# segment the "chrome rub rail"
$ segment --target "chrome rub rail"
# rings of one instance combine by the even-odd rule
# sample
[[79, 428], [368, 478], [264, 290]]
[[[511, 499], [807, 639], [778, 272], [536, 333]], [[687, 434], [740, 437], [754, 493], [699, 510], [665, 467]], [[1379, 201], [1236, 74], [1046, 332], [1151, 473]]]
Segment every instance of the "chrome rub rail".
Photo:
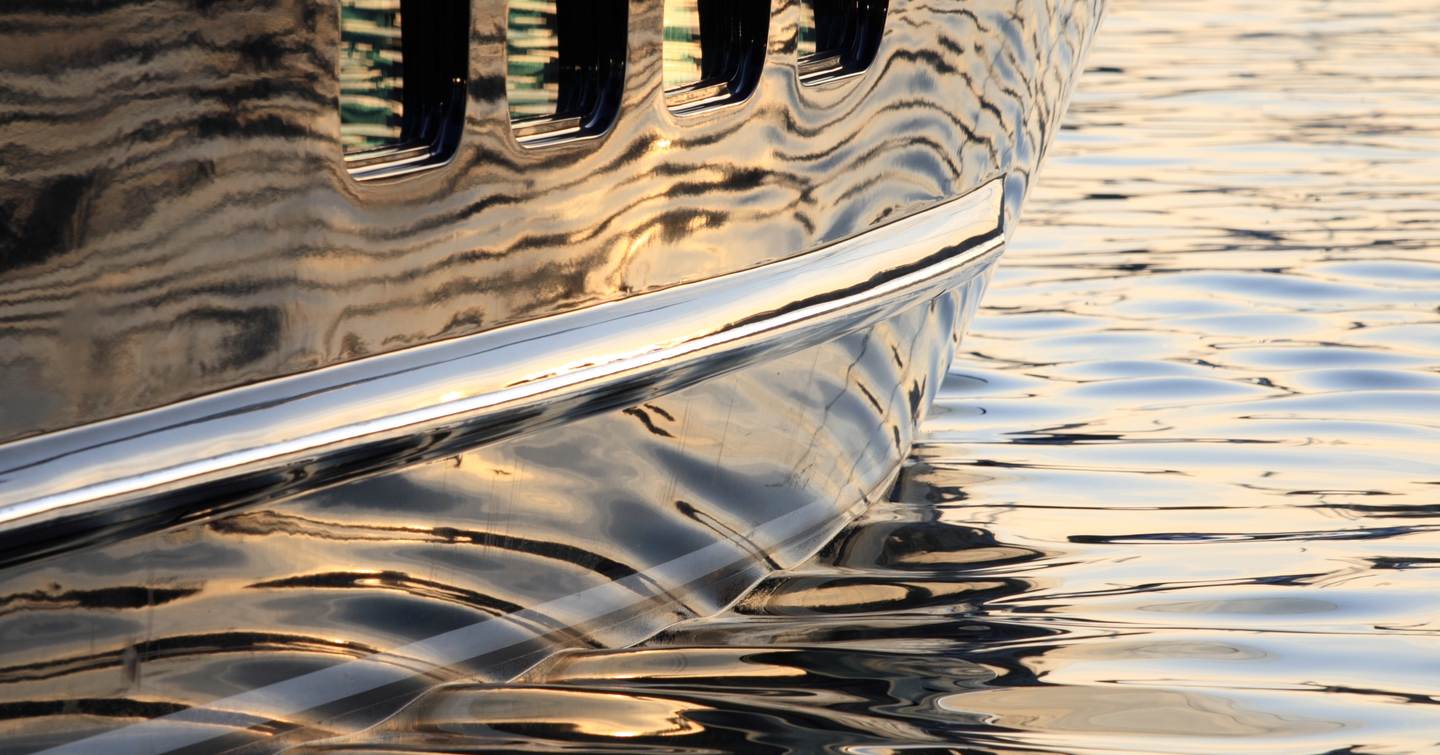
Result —
[[1003, 246], [1002, 182], [997, 179], [962, 197], [795, 258], [567, 313], [211, 394], [171, 405], [0, 446], [0, 539], [22, 541], [19, 551], [5, 541], [1, 562], [103, 534], [188, 521], [232, 507], [266, 501], [445, 455], [528, 430], [637, 402], [774, 355], [820, 343], [881, 319], [976, 274]]

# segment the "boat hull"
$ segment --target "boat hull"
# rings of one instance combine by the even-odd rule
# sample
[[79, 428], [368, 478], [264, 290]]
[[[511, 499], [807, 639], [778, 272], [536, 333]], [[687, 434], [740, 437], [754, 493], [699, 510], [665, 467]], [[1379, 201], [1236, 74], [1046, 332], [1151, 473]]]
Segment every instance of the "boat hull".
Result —
[[969, 264], [959, 285], [836, 338], [630, 405], [396, 471], [155, 533], [132, 536], [11, 568], [5, 579], [11, 605], [0, 619], [6, 649], [0, 673], [0, 710], [12, 710], [0, 729], [7, 751], [73, 743], [77, 749], [159, 751], [202, 743], [207, 748], [251, 743], [272, 747], [366, 727], [440, 681], [507, 678], [561, 648], [629, 645], [679, 620], [717, 612], [772, 569], [792, 566], [812, 553], [869, 503], [887, 494], [920, 420], [990, 275], [994, 253]]
[[346, 169], [337, 110], [339, 23], [331, 0], [218, 3], [157, 2], [21, 3], [2, 9], [0, 232], [0, 717], [0, 750], [144, 751], [248, 745], [266, 750], [367, 727], [440, 682], [506, 678], [560, 649], [631, 644], [676, 621], [720, 610], [770, 570], [799, 562], [889, 488], [981, 294], [1060, 116], [1104, 4], [1098, 0], [891, 1], [873, 65], [819, 84], [801, 74], [799, 2], [771, 2], [763, 71], [743, 100], [679, 114], [665, 103], [661, 2], [629, 0], [624, 88], [608, 130], [547, 146], [517, 140], [505, 103], [505, 0], [472, 1], [464, 120], [452, 160], [392, 181], [360, 181]]

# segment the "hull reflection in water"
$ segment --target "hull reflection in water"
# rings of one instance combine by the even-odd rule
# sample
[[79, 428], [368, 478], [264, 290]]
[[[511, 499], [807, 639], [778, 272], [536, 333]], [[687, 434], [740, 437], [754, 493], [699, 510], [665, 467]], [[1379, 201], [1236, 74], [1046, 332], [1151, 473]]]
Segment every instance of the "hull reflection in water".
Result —
[[433, 691], [380, 726], [355, 736], [315, 744], [314, 751], [615, 752], [640, 753], [811, 752], [984, 744], [987, 715], [954, 709], [949, 703], [959, 694], [983, 689], [1003, 676], [1009, 684], [1035, 678], [1025, 669], [1025, 658], [1043, 653], [1047, 640], [1062, 634], [1039, 626], [983, 618], [987, 603], [1024, 593], [1031, 583], [993, 573], [1042, 558], [1040, 551], [998, 543], [985, 530], [952, 521], [944, 506], [924, 502], [933, 489], [904, 483], [898, 494], [915, 502], [878, 502], [805, 564], [770, 575], [727, 614], [678, 624], [636, 649], [571, 651], [556, 655], [510, 684], [452, 684]]

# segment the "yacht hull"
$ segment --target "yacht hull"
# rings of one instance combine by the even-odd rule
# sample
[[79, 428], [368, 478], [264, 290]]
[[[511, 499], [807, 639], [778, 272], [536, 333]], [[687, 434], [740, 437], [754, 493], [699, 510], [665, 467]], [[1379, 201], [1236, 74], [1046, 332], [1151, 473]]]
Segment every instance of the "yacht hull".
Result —
[[0, 506], [0, 751], [145, 752], [247, 746], [267, 750], [368, 727], [441, 682], [508, 678], [560, 649], [631, 644], [677, 621], [720, 610], [766, 574], [804, 559], [889, 488], [1004, 246], [1100, 19], [1101, 0], [888, 1], [872, 64], [832, 78], [797, 55], [802, 3], [772, 1], [758, 78], [719, 106], [674, 109], [664, 90], [663, 2], [626, 2], [623, 84], [610, 125], [541, 143], [517, 133], [505, 102], [506, 1], [470, 1], [463, 116], [450, 156], [415, 172], [372, 181], [347, 167], [338, 112], [340, 21], [331, 0], [23, 2], [0, 9], [0, 139]]

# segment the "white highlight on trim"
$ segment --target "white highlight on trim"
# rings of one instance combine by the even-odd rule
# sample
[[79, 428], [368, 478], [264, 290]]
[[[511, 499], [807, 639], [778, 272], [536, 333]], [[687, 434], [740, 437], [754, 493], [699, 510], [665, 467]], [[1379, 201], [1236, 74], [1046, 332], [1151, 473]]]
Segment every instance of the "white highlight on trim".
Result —
[[[233, 389], [145, 412], [87, 425], [0, 446], [0, 531], [128, 505], [168, 491], [313, 460], [358, 445], [401, 438], [481, 419], [511, 408], [558, 400], [630, 375], [691, 364], [704, 356], [786, 337], [794, 330], [854, 310], [882, 304], [939, 281], [1001, 246], [1003, 185], [997, 178], [962, 197], [837, 242], [817, 251], [752, 269], [528, 322]], [[965, 241], [973, 245], [934, 264], [886, 279], [888, 275]], [[812, 304], [776, 315], [784, 306], [799, 300]]]

